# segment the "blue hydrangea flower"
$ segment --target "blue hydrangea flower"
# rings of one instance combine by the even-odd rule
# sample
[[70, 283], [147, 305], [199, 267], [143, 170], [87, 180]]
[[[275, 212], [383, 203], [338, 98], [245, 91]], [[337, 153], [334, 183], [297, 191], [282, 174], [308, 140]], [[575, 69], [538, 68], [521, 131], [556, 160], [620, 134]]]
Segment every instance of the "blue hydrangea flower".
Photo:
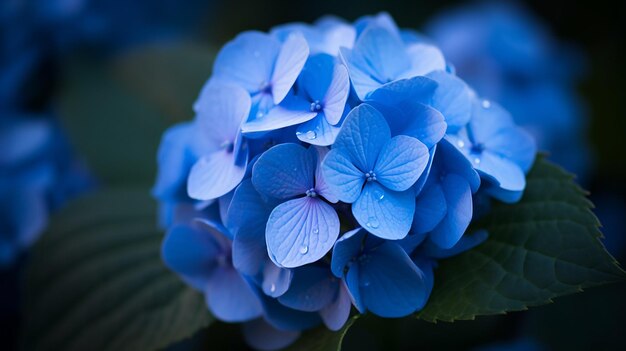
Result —
[[325, 54], [319, 54], [309, 58], [297, 81], [297, 93], [289, 95], [282, 104], [272, 109], [263, 118], [257, 118], [243, 125], [242, 129], [244, 133], [261, 132], [284, 128], [293, 125], [302, 124], [297, 130], [296, 134], [300, 140], [317, 145], [329, 145], [333, 143], [335, 136], [331, 129], [341, 121], [348, 97], [350, 86], [347, 69], [343, 65], [336, 63], [333, 57]]
[[[361, 313], [369, 312], [384, 317], [404, 317], [424, 308], [433, 287], [438, 260], [469, 250], [487, 239], [484, 230], [468, 235], [467, 230], [477, 211], [488, 212], [491, 198], [516, 202], [525, 186], [524, 177], [534, 159], [535, 144], [497, 104], [483, 100], [447, 65], [440, 51], [418, 33], [399, 29], [387, 13], [360, 19], [353, 25], [329, 18], [312, 25], [290, 24], [274, 28], [270, 34], [246, 32], [227, 44], [218, 56], [213, 75], [202, 91], [195, 108], [197, 115], [195, 122], [176, 127], [164, 136], [159, 157], [161, 171], [155, 191], [165, 203], [182, 201], [192, 208], [174, 229], [185, 235], [170, 233], [163, 248], [170, 266], [194, 285], [196, 272], [202, 284], [215, 272], [214, 263], [205, 263], [201, 270], [194, 262], [219, 262], [234, 278], [224, 281], [222, 291], [203, 290], [210, 301], [212, 295], [223, 296], [237, 285], [246, 302], [241, 307], [224, 302], [218, 318], [228, 321], [245, 320], [243, 328], [246, 341], [258, 349], [275, 349], [292, 343], [302, 331], [321, 324], [338, 331], [348, 320], [353, 305]], [[191, 239], [172, 245], [172, 237], [193, 238], [190, 232], [208, 230], [227, 238], [219, 249], [193, 247]], [[187, 197], [179, 191], [187, 183]], [[341, 228], [358, 228], [342, 234]], [[191, 253], [183, 259], [186, 245]], [[218, 225], [206, 218], [219, 218]]]
[[350, 73], [350, 78], [354, 89], [359, 99], [364, 100], [370, 93], [384, 85], [399, 79], [408, 78], [424, 75], [432, 71], [445, 69], [445, 60], [439, 50], [434, 46], [424, 43], [416, 43], [405, 45], [400, 36], [387, 28], [378, 25], [374, 22], [366, 27], [359, 35], [352, 49], [341, 48], [341, 58], [346, 64]]
[[384, 239], [401, 239], [409, 232], [414, 212], [414, 193], [410, 190], [427, 166], [429, 154], [425, 145], [415, 138], [402, 135], [391, 137], [391, 132], [383, 116], [374, 107], [364, 104], [352, 110], [346, 119], [333, 148], [324, 160], [322, 168], [329, 187], [339, 200], [352, 204], [352, 212], [357, 221], [370, 232]]
[[171, 228], [163, 242], [162, 249], [163, 259], [168, 267], [179, 274], [190, 285], [196, 289], [205, 293], [208, 307], [215, 316], [221, 320], [231, 322], [240, 322], [254, 319], [262, 316], [262, 307], [249, 282], [232, 265], [231, 236], [227, 229], [219, 224], [209, 220], [204, 220], [190, 225], [179, 225]]
[[476, 99], [473, 105], [472, 117], [468, 125], [456, 135], [448, 135], [449, 140], [461, 150], [487, 182], [489, 186], [486, 190], [493, 196], [503, 201], [510, 202], [515, 202], [519, 200], [526, 185], [525, 174], [531, 167], [537, 150], [533, 138], [526, 132], [514, 123], [509, 113], [497, 104], [489, 101]]
[[248, 152], [247, 145], [241, 134], [241, 124], [248, 116], [250, 109], [250, 97], [243, 89], [233, 86], [226, 86], [222, 87], [209, 87], [204, 89], [194, 108], [195, 108], [199, 125], [206, 143], [211, 152], [203, 155], [194, 165], [189, 173], [188, 186], [189, 197], [200, 200], [210, 200], [218, 198], [228, 193], [236, 187], [244, 177], [248, 161]]
[[289, 143], [275, 146], [260, 156], [253, 169], [252, 181], [256, 189], [264, 195], [287, 201], [274, 208], [267, 223], [266, 235], [269, 257], [280, 267], [296, 267], [319, 260], [330, 250], [339, 233], [339, 219], [333, 207], [323, 200], [337, 202], [318, 166], [320, 158], [324, 156], [314, 147], [307, 149], [295, 144]]
[[393, 241], [384, 241], [369, 235], [360, 227], [343, 235], [336, 243], [333, 251], [332, 262], [332, 271], [335, 276], [345, 279], [346, 284], [358, 310], [363, 313], [368, 310], [382, 317], [401, 317], [406, 316], [422, 308], [429, 294], [424, 274], [414, 263], [409, 256], [399, 244]]
[[213, 75], [209, 85], [214, 83], [239, 85], [250, 94], [252, 99], [252, 110], [250, 114], [250, 121], [263, 117], [276, 105], [282, 102], [294, 84], [304, 65], [309, 54], [308, 44], [301, 34], [295, 33], [287, 38], [284, 43], [270, 35], [258, 32], [251, 31], [240, 34], [232, 41], [226, 44], [217, 57], [213, 69]]

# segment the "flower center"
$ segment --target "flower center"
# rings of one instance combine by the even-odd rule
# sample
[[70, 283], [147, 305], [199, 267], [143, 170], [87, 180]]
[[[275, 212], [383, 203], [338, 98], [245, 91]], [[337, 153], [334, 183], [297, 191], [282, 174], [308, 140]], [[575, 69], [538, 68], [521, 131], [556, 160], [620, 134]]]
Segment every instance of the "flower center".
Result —
[[314, 188], [312, 188], [306, 191], [306, 196], [309, 197], [315, 198], [318, 195]]
[[315, 100], [314, 102], [311, 102], [310, 107], [310, 111], [313, 112], [318, 112], [322, 110], [322, 106], [319, 100]]
[[372, 171], [365, 173], [366, 181], [370, 182], [371, 181], [377, 181], [376, 174]]

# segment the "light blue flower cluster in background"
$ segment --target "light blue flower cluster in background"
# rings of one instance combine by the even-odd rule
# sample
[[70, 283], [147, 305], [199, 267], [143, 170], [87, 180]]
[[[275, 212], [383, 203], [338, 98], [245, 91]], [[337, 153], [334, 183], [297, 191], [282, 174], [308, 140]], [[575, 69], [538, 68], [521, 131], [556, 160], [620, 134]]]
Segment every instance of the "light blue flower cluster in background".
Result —
[[486, 239], [486, 232], [466, 233], [474, 216], [474, 197], [490, 197], [507, 202], [517, 202], [525, 188], [525, 176], [537, 153], [533, 139], [515, 124], [507, 111], [496, 103], [482, 99], [452, 72], [440, 50], [414, 32], [399, 30], [387, 13], [360, 19], [354, 25], [328, 17], [313, 24], [289, 24], [272, 29], [269, 34], [253, 31], [241, 33], [218, 53], [212, 74], [194, 106], [196, 117], [193, 121], [172, 127], [164, 136], [158, 153], [159, 173], [154, 191], [164, 210], [162, 221], [169, 229], [161, 250], [166, 264], [206, 297], [208, 308], [219, 320], [244, 323], [245, 339], [259, 349], [275, 349], [291, 343], [302, 331], [323, 323], [333, 331], [342, 328], [352, 308], [384, 317], [404, 317], [424, 308], [434, 283], [437, 260], [468, 250]]
[[584, 72], [583, 56], [575, 48], [557, 40], [545, 25], [522, 6], [516, 3], [491, 1], [467, 5], [443, 12], [427, 25], [427, 33], [445, 54], [447, 59], [455, 68], [458, 75], [465, 80], [481, 95], [500, 102], [512, 114], [515, 121], [534, 136], [540, 148], [550, 152], [551, 159], [583, 178], [589, 167], [591, 155], [584, 133], [587, 124], [584, 104], [576, 92], [576, 85]]

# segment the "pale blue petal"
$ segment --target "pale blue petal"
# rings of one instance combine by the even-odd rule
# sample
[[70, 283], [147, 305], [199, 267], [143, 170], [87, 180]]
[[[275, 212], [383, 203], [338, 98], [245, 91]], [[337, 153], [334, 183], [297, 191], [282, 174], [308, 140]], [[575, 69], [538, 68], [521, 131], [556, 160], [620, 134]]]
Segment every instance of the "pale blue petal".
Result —
[[409, 191], [401, 192], [396, 192], [389, 190], [375, 182], [368, 182], [365, 186], [360, 196], [352, 206], [352, 213], [361, 226], [369, 232], [383, 239], [396, 240], [404, 238], [408, 233], [411, 227], [415, 206], [415, 198], [413, 192]]
[[286, 331], [277, 329], [262, 319], [256, 319], [256, 320], [243, 324], [242, 328], [245, 341], [249, 345], [256, 350], [265, 351], [270, 351], [282, 349], [288, 346], [297, 340], [301, 333], [298, 331]]
[[334, 209], [328, 204], [317, 198], [304, 197], [285, 202], [274, 209], [268, 221], [266, 232], [266, 239], [270, 258], [279, 266], [289, 268], [301, 266], [318, 260], [324, 256], [332, 247], [339, 234], [339, 219]]
[[504, 109], [497, 103], [486, 100], [474, 99], [472, 106], [472, 114], [468, 129], [471, 131], [470, 136], [470, 140], [475, 144], [485, 144], [492, 138], [496, 136], [504, 130], [511, 128], [515, 128], [515, 124], [512, 117], [509, 112]]
[[311, 312], [318, 311], [332, 303], [337, 294], [338, 279], [332, 276], [326, 267], [314, 266], [306, 266], [294, 270], [294, 276], [288, 291], [278, 298], [279, 303], [291, 308], [302, 311]]
[[322, 163], [322, 170], [324, 178], [331, 193], [339, 200], [348, 203], [352, 203], [357, 200], [361, 192], [365, 179], [363, 172], [356, 168], [343, 152], [343, 150], [333, 149], [326, 156]]
[[532, 136], [523, 129], [516, 127], [511, 127], [500, 132], [484, 142], [484, 147], [492, 152], [500, 155], [512, 161], [521, 167], [524, 172], [527, 172], [533, 164], [537, 151], [537, 147]]
[[442, 70], [446, 68], [446, 64], [445, 59], [441, 51], [436, 46], [424, 43], [416, 43], [407, 45], [405, 56], [408, 56], [410, 60], [410, 69], [404, 71], [399, 78], [408, 78], [425, 75], [430, 72], [437, 70]]
[[401, 134], [416, 138], [426, 145], [427, 148], [431, 148], [443, 138], [448, 127], [444, 117], [440, 112], [433, 108], [420, 103], [415, 103], [405, 111], [406, 114], [415, 117], [405, 125], [401, 132]]
[[347, 100], [350, 90], [350, 82], [347, 69], [343, 64], [335, 64], [333, 68], [332, 79], [329, 86], [322, 101], [323, 105], [323, 110], [327, 121], [332, 125], [337, 125], [342, 118], [346, 105]]
[[292, 33], [283, 44], [277, 57], [271, 80], [271, 86], [274, 104], [279, 104], [285, 97], [294, 84], [304, 65], [308, 57], [309, 53], [308, 45], [304, 37], [299, 33]]
[[[386, 84], [372, 92], [368, 97], [365, 102], [373, 104], [378, 104], [393, 107], [399, 105], [408, 105], [414, 102], [426, 103], [430, 102], [437, 86], [437, 82], [430, 78], [423, 76], [419, 76], [408, 79], [403, 79], [391, 82]], [[402, 108], [398, 108], [398, 112], [403, 113]]]
[[355, 166], [363, 172], [368, 172], [374, 169], [380, 151], [383, 147], [391, 138], [391, 133], [388, 125], [381, 113], [371, 106], [367, 104], [361, 104], [355, 108], [349, 113], [333, 146], [334, 149], [339, 149], [346, 154]]
[[252, 182], [257, 190], [265, 195], [281, 199], [285, 199], [300, 195], [304, 195], [307, 190], [314, 188], [315, 183], [314, 178], [316, 163], [316, 154], [297, 144], [289, 143], [274, 146], [259, 157], [253, 168]]
[[473, 211], [472, 202], [472, 192], [468, 183], [465, 179], [458, 175], [454, 174], [449, 174], [444, 177], [441, 185], [445, 198], [447, 207], [447, 211], [446, 215], [443, 219], [433, 230], [430, 235], [430, 239], [440, 247], [445, 249], [453, 247], [460, 239], [469, 225], [472, 218]]
[[327, 328], [333, 331], [339, 331], [345, 324], [349, 317], [352, 304], [351, 301], [350, 296], [343, 280], [340, 280], [338, 286], [338, 290], [334, 301], [325, 307], [320, 311], [320, 315]]
[[228, 228], [228, 213], [232, 198], [234, 194], [234, 190], [233, 190], [218, 199], [219, 209], [220, 219], [224, 225], [224, 226]]
[[376, 73], [374, 71], [363, 57], [357, 54], [352, 50], [345, 48], [340, 48], [340, 58], [343, 64], [345, 64], [348, 69], [350, 79], [355, 93], [361, 101], [365, 99], [372, 92], [379, 88], [383, 84], [375, 78], [374, 79]]
[[336, 65], [335, 60], [332, 56], [324, 54], [318, 54], [313, 56], [309, 57], [297, 81], [298, 90], [298, 94], [310, 101], [319, 100], [317, 101], [323, 102], [327, 91], [332, 84], [334, 67]]
[[317, 164], [315, 172], [315, 188], [317, 193], [323, 197], [328, 201], [332, 203], [336, 203], [339, 201], [338, 199], [328, 186], [323, 173], [321, 165], [326, 156], [329, 152], [329, 149], [325, 147], [314, 147], [314, 149], [317, 153]]
[[241, 128], [242, 132], [247, 134], [250, 133], [265, 132], [283, 128], [303, 123], [312, 119], [318, 114], [310, 110], [310, 103], [302, 98], [293, 95], [286, 98], [282, 104], [270, 109], [266, 116], [258, 117], [251, 121], [244, 124]]
[[259, 91], [263, 85], [269, 82], [280, 48], [280, 43], [273, 37], [264, 33], [253, 31], [248, 31], [239, 35], [233, 40], [226, 44], [217, 56], [213, 69], [213, 77], [217, 82], [236, 84], [240, 86], [251, 93], [255, 93]]
[[263, 312], [262, 306], [258, 298], [247, 281], [232, 267], [223, 266], [215, 270], [211, 277], [205, 294], [207, 305], [214, 316], [218, 319], [225, 322], [242, 322], [251, 320], [260, 317]]
[[[437, 145], [437, 155], [435, 158], [433, 167], [442, 170], [446, 173], [453, 173], [459, 175], [468, 181], [473, 194], [477, 191], [480, 185], [480, 177], [467, 157], [460, 151], [457, 148], [459, 144], [454, 145], [452, 144], [463, 140], [455, 140], [451, 137], [448, 141], [448, 135]], [[476, 162], [474, 158], [472, 162]]]
[[428, 148], [418, 140], [408, 136], [400, 135], [393, 138], [384, 146], [379, 155], [374, 170], [377, 180], [387, 188], [393, 191], [404, 191], [410, 188], [419, 178], [428, 164], [429, 154]]
[[240, 131], [242, 122], [247, 118], [250, 112], [251, 104], [251, 100], [249, 94], [241, 88], [234, 86], [214, 86], [204, 90], [202, 94], [195, 104], [194, 109], [196, 112], [199, 125], [203, 133], [201, 137], [210, 139], [212, 145], [216, 147], [222, 146], [225, 143], [234, 143]]
[[479, 163], [475, 163], [475, 167], [480, 173], [485, 175], [500, 188], [509, 191], [520, 192], [524, 190], [526, 184], [525, 175], [521, 168], [512, 161], [501, 156], [488, 151], [484, 151], [479, 155], [475, 156]]
[[235, 188], [242, 180], [246, 172], [247, 162], [242, 167], [235, 165], [235, 160], [234, 153], [224, 149], [200, 158], [191, 169], [188, 180], [187, 187], [188, 194], [191, 198], [199, 200], [210, 200], [218, 198], [226, 194]]
[[[268, 296], [276, 298], [284, 294], [290, 287], [293, 277], [293, 270], [279, 267], [272, 263], [271, 261], [267, 260], [263, 272], [262, 290]], [[266, 252], [265, 255], [267, 257]]]
[[437, 145], [434, 145], [429, 151], [429, 157], [428, 162], [426, 168], [418, 180], [413, 187], [413, 190], [416, 196], [419, 195], [429, 179], [437, 148]]
[[344, 270], [350, 261], [358, 256], [361, 250], [363, 242], [366, 232], [361, 228], [357, 228], [342, 235], [336, 242], [333, 249], [331, 263], [331, 270], [336, 277], [340, 278], [344, 276]]
[[391, 242], [386, 242], [368, 254], [368, 260], [360, 261], [359, 291], [366, 309], [379, 316], [387, 318], [396, 318], [403, 317], [415, 312], [425, 301], [428, 294], [424, 275], [399, 245]]
[[334, 143], [341, 129], [341, 123], [336, 126], [331, 125], [327, 120], [324, 113], [318, 113], [316, 117], [298, 126], [296, 136], [303, 142], [314, 145], [323, 146], [328, 146]]
[[220, 248], [213, 238], [205, 233], [187, 225], [178, 225], [169, 230], [163, 241], [161, 249], [161, 256], [166, 266], [180, 275], [189, 284], [196, 289], [202, 291], [207, 287], [209, 279], [217, 264], [216, 259], [217, 255], [220, 254]]
[[467, 124], [470, 120], [472, 109], [471, 92], [468, 86], [462, 80], [455, 76], [442, 70], [438, 70], [427, 75], [439, 83], [432, 100], [432, 106], [441, 112], [444, 117], [447, 124], [449, 133], [454, 133]]
[[416, 207], [413, 222], [412, 231], [416, 233], [426, 233], [432, 231], [444, 218], [447, 212], [447, 205], [445, 196], [441, 185], [436, 182], [428, 183], [416, 199]]

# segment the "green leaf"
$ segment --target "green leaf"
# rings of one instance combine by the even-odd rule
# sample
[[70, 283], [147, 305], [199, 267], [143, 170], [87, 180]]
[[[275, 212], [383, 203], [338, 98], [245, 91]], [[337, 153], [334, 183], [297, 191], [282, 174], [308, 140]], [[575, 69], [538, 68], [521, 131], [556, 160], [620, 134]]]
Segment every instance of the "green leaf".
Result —
[[287, 348], [287, 351], [341, 351], [343, 340], [348, 330], [359, 316], [357, 315], [350, 318], [342, 328], [338, 331], [331, 331], [323, 325], [314, 329], [307, 331], [293, 344]]
[[192, 104], [210, 73], [213, 54], [211, 50], [187, 44], [180, 44], [166, 47], [149, 47], [131, 52], [110, 62], [77, 58], [66, 69], [60, 95], [60, 117], [72, 141], [96, 176], [107, 184], [147, 184], [152, 182], [156, 173], [156, 151], [163, 132], [168, 126], [180, 121], [189, 120], [193, 117]]
[[49, 229], [34, 248], [26, 270], [26, 290], [23, 344], [26, 350], [155, 350], [190, 336], [213, 321], [200, 294], [190, 289], [161, 263], [160, 246], [163, 234], [156, 226], [156, 206], [149, 197], [147, 188], [118, 188], [106, 190], [78, 199], [71, 203], [54, 218]]
[[455, 257], [442, 261], [435, 274], [435, 285], [429, 302], [417, 317], [430, 321], [447, 321], [472, 319], [480, 315], [490, 315], [523, 310], [529, 307], [550, 303], [554, 297], [582, 291], [583, 288], [624, 280], [625, 274], [600, 242], [599, 222], [591, 211], [592, 206], [585, 193], [574, 181], [572, 176], [560, 168], [539, 157], [527, 178], [527, 188], [521, 201], [511, 205], [496, 203], [489, 214], [474, 225], [472, 229], [485, 228], [489, 233], [488, 240], [476, 248]]

